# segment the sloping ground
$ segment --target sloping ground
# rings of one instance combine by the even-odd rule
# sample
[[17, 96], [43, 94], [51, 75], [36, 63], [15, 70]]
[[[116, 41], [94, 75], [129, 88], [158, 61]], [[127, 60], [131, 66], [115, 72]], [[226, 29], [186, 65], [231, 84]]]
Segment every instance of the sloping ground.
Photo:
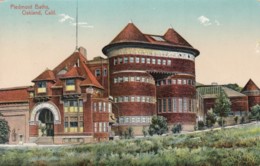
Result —
[[114, 141], [103, 143], [80, 145], [75, 146], [38, 148], [28, 147], [16, 149], [12, 148], [0, 148], [0, 165], [114, 165], [167, 165], [206, 165], [215, 165], [219, 166], [224, 165], [259, 165], [260, 161], [260, 124], [254, 124], [254, 125], [237, 128], [226, 129], [190, 134], [173, 135], [161, 137], [152, 137], [140, 139]]

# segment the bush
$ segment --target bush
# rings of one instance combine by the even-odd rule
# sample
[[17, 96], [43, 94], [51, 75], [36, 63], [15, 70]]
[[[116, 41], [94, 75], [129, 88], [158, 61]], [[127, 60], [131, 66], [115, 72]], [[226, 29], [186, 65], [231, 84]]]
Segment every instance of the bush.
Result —
[[222, 118], [219, 118], [217, 122], [218, 122], [218, 125], [222, 127], [224, 127], [226, 122], [224, 118], [223, 121], [223, 126], [222, 125]]
[[0, 116], [0, 144], [3, 144], [9, 141], [9, 131], [10, 131], [8, 123], [5, 119], [1, 119], [1, 114]]
[[126, 130], [122, 131], [119, 132], [119, 135], [121, 139], [129, 139], [134, 138], [134, 134], [133, 129], [132, 127], [128, 127]]
[[235, 116], [234, 119], [236, 125], [238, 121], [238, 116]]
[[160, 135], [161, 135], [168, 132], [167, 122], [165, 117], [161, 116], [153, 116], [152, 121], [152, 122], [149, 127], [148, 132], [151, 136], [155, 134]]
[[208, 111], [206, 117], [206, 126], [208, 127], [212, 127], [216, 122], [217, 117], [215, 113], [214, 113], [212, 109]]
[[142, 132], [144, 137], [146, 137], [148, 134], [148, 132], [146, 128], [144, 127], [143, 126]]
[[174, 124], [173, 129], [172, 127], [172, 131], [175, 135], [175, 133], [180, 133], [182, 130], [182, 126], [179, 122], [178, 124]]
[[243, 116], [240, 121], [240, 124], [244, 124], [245, 122], [245, 117]]
[[198, 130], [203, 130], [205, 125], [203, 121], [198, 121]]

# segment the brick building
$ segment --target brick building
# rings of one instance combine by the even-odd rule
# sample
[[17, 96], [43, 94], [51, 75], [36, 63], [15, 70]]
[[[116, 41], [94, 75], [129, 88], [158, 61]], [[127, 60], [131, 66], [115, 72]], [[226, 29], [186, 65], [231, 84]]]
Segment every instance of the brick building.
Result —
[[109, 58], [96, 57], [92, 60], [88, 60], [86, 54], [86, 50], [82, 48], [72, 54], [52, 70], [48, 69], [42, 72], [39, 76], [32, 80], [33, 85], [28, 87], [5, 89], [0, 89], [0, 110], [9, 123], [16, 139], [10, 138], [10, 143], [16, 143], [20, 138], [24, 142], [49, 143], [54, 143], [58, 144], [86, 142], [108, 140], [110, 136], [122, 129], [129, 126], [133, 126], [135, 135], [142, 135], [142, 130], [144, 126], [148, 126], [153, 115], [161, 115], [167, 118], [169, 125], [180, 122], [182, 123], [185, 129], [191, 130], [196, 122], [195, 58], [199, 55], [199, 51], [195, 49], [173, 29], [169, 28], [164, 35], [152, 35], [142, 33], [133, 23], [129, 23], [102, 51]]
[[241, 93], [242, 93], [248, 96], [248, 101], [249, 111], [251, 108], [252, 107], [258, 104], [260, 105], [260, 90], [257, 85], [253, 82], [254, 81], [250, 79], [245, 86], [241, 91]]
[[196, 121], [195, 102], [196, 93], [195, 86], [195, 57], [199, 55], [199, 51], [195, 49], [172, 28], [169, 28], [164, 35], [152, 35], [142, 33], [133, 23], [129, 23], [108, 45], [104, 47], [102, 51], [108, 58], [109, 63], [110, 87], [110, 95], [113, 96], [115, 104], [119, 111], [115, 113], [119, 120], [119, 127], [133, 126], [136, 135], [141, 134], [141, 130], [144, 126], [148, 126], [153, 115], [161, 115], [167, 118], [169, 125], [179, 122], [183, 124], [187, 129], [194, 125]]

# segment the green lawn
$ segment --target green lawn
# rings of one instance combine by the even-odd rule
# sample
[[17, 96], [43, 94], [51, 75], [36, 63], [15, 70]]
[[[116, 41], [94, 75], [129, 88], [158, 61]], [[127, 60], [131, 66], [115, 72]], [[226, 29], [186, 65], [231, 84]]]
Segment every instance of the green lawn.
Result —
[[9, 148], [0, 148], [0, 165], [6, 166], [9, 165], [109, 165], [113, 166], [142, 165], [144, 166], [149, 165], [161, 166], [166, 165], [180, 165], [178, 166], [200, 165], [204, 166], [211, 165], [221, 166], [222, 165], [239, 165], [243, 166], [248, 165], [260, 165], [260, 124], [242, 127], [190, 134], [173, 135], [161, 137], [158, 136], [141, 139], [123, 140], [114, 141], [103, 143], [56, 147], [39, 147]]

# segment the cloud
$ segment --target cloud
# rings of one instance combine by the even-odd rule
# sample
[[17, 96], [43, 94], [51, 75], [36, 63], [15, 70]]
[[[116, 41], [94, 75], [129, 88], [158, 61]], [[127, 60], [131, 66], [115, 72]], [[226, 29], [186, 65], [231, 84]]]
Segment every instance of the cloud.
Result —
[[255, 47], [255, 51], [257, 54], [260, 53], [260, 41], [258, 42], [257, 42]]
[[63, 17], [58, 21], [62, 23], [68, 20], [73, 21], [74, 19], [74, 18], [66, 14], [60, 14], [59, 16]]
[[202, 25], [207, 26], [213, 25], [220, 26], [221, 25], [219, 21], [215, 19], [216, 20], [212, 21], [207, 17], [202, 15], [203, 16], [198, 17], [198, 20]]
[[[88, 25], [88, 23], [86, 22], [78, 22], [78, 26], [82, 28], [94, 28], [94, 26], [92, 25]], [[70, 25], [75, 26], [76, 26], [76, 22], [70, 22]]]
[[203, 16], [198, 17], [198, 20], [202, 25], [207, 26], [211, 25], [212, 24], [209, 18], [206, 17], [202, 15]]

